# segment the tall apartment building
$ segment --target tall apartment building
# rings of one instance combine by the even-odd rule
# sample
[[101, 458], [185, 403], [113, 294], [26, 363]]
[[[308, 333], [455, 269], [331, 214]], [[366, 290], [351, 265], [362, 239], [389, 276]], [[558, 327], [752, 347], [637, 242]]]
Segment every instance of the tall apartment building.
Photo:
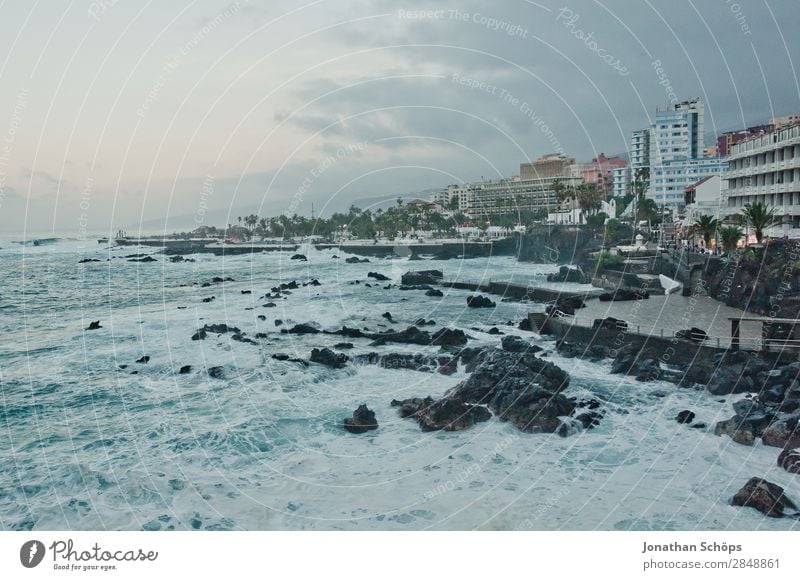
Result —
[[650, 160], [651, 166], [663, 163], [701, 157], [704, 147], [704, 104], [696, 97], [673, 105], [669, 109], [656, 111], [655, 122], [651, 125], [650, 148]]
[[632, 132], [630, 143], [630, 150], [629, 154], [630, 160], [631, 175], [634, 176], [639, 169], [645, 168], [649, 169], [650, 165], [650, 137], [651, 133], [650, 129], [640, 129]]
[[728, 182], [728, 207], [731, 213], [739, 213], [746, 203], [760, 202], [775, 208], [777, 214], [784, 216], [784, 224], [771, 229], [765, 233], [771, 236], [782, 236], [787, 234], [791, 237], [800, 237], [800, 124], [795, 124], [734, 144], [728, 157], [729, 169], [724, 175]]
[[631, 166], [625, 166], [623, 167], [618, 167], [613, 169], [613, 195], [616, 197], [624, 197], [630, 191], [631, 175]]
[[533, 162], [520, 164], [520, 179], [524, 180], [549, 178], [561, 176], [565, 176], [569, 174], [568, 168], [575, 163], [575, 159], [556, 153], [542, 156]]
[[706, 176], [718, 174], [727, 167], [726, 161], [718, 157], [704, 157], [704, 105], [697, 97], [673, 104], [669, 109], [656, 111], [655, 121], [651, 124], [650, 147], [650, 186], [647, 192], [647, 197], [654, 200], [657, 205], [674, 211], [685, 205], [684, 190], [691, 185]]

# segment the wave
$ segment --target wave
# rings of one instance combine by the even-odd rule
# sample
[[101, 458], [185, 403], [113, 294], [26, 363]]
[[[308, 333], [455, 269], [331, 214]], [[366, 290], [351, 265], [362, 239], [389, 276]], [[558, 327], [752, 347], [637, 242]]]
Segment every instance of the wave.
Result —
[[54, 237], [48, 238], [37, 238], [28, 240], [18, 241], [12, 241], [13, 244], [21, 245], [26, 246], [41, 246], [45, 245], [54, 244], [62, 240], [60, 239], [62, 238]]

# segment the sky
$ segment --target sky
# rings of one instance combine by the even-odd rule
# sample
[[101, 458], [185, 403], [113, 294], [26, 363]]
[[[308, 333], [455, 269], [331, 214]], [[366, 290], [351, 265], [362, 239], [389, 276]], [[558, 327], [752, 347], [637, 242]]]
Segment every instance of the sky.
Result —
[[800, 6], [797, 0], [628, 0], [452, 1], [326, 0], [264, 1], [0, 0], [0, 233], [136, 231], [140, 227], [170, 231], [236, 222], [236, 215], [327, 214], [355, 203], [369, 208], [381, 200], [463, 182], [517, 175], [520, 163], [557, 151], [585, 162], [599, 154], [626, 153], [631, 130], [647, 126], [658, 108], [696, 95], [705, 102], [707, 143], [718, 133], [766, 121], [770, 116], [800, 112], [800, 85], [798, 81]]

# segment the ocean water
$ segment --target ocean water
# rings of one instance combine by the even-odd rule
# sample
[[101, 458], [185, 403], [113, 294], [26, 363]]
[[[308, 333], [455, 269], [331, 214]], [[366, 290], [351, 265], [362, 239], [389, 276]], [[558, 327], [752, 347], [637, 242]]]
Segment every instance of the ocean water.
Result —
[[[467, 376], [462, 371], [452, 376], [350, 364], [343, 369], [276, 361], [270, 355], [279, 352], [307, 359], [312, 348], [350, 340], [356, 347], [349, 353], [437, 351], [402, 344], [370, 348], [368, 340], [329, 336], [282, 336], [274, 321], [314, 322], [324, 327], [403, 328], [422, 317], [469, 332], [472, 345], [499, 344], [500, 337], [485, 333], [494, 324], [506, 333], [522, 335], [552, 352], [553, 340], [517, 330], [515, 324], [540, 305], [502, 302], [494, 310], [465, 308], [466, 291], [446, 289], [444, 298], [431, 298], [418, 291], [387, 290], [365, 276], [372, 270], [386, 275], [396, 284], [407, 269], [439, 268], [450, 278], [530, 280], [540, 284], [555, 265], [525, 264], [508, 257], [443, 261], [372, 260], [369, 264], [347, 264], [332, 251], [305, 250], [309, 262], [292, 261], [289, 254], [260, 254], [227, 258], [196, 254], [194, 263], [131, 262], [121, 257], [152, 249], [109, 248], [93, 242], [65, 239], [41, 246], [0, 243], [0, 529], [221, 530], [366, 530], [493, 529], [602, 530], [793, 529], [797, 519], [768, 520], [755, 510], [728, 506], [728, 499], [752, 476], [764, 477], [786, 488], [789, 497], [800, 501], [800, 478], [776, 467], [777, 448], [745, 447], [713, 435], [714, 422], [731, 417], [733, 397], [718, 397], [660, 382], [645, 383], [609, 374], [609, 364], [566, 359], [553, 352], [547, 356], [573, 376], [568, 394], [601, 401], [605, 416], [599, 427], [566, 437], [524, 434], [496, 418], [459, 433], [422, 433], [414, 421], [400, 419], [390, 400], [441, 394]], [[269, 335], [255, 346], [212, 334], [203, 342], [189, 339], [205, 323], [235, 324], [251, 337], [260, 331]], [[363, 436], [346, 433], [340, 423], [362, 402], [375, 411], [381, 427]], [[299, 288], [271, 309], [258, 299], [277, 283], [314, 279], [323, 285]], [[673, 420], [682, 409], [692, 409], [710, 430], [691, 429]], [[224, 379], [209, 378], [204, 368], [223, 366]], [[200, 287], [214, 276], [231, 277], [236, 281]], [[84, 331], [91, 320], [101, 320], [102, 330]], [[380, 316], [388, 310], [398, 323], [393, 326]], [[193, 365], [191, 374], [177, 374], [182, 365]], [[95, 258], [102, 261], [78, 265], [81, 258]], [[149, 355], [148, 365], [134, 362]]]

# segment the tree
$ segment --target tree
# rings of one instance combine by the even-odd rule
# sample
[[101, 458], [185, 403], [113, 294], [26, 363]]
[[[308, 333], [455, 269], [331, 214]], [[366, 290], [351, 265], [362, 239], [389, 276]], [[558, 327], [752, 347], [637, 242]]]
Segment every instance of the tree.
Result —
[[659, 221], [661, 216], [659, 209], [654, 200], [645, 197], [637, 206], [636, 209], [637, 214], [636, 218], [637, 222], [643, 220], [648, 221], [648, 227], [652, 227], [653, 223]]
[[735, 250], [739, 241], [744, 234], [743, 230], [737, 226], [726, 226], [719, 229], [719, 236], [725, 251], [729, 252]]
[[743, 220], [753, 231], [759, 244], [762, 242], [765, 229], [782, 224], [782, 218], [775, 213], [775, 208], [759, 202], [745, 204], [742, 212]]
[[604, 194], [593, 184], [580, 184], [576, 190], [576, 195], [579, 207], [588, 215], [592, 215], [598, 211], [601, 207], [601, 204], [604, 198]]
[[459, 199], [458, 195], [452, 195], [449, 200], [447, 204], [447, 209], [451, 211], [457, 211], [459, 208]]
[[716, 235], [719, 224], [718, 220], [709, 215], [701, 215], [699, 219], [693, 224], [693, 229], [701, 234], [705, 243], [705, 248], [710, 248], [711, 238]]
[[633, 198], [632, 200], [634, 204], [632, 214], [635, 220], [638, 213], [637, 209], [643, 200], [643, 198], [649, 184], [650, 174], [649, 168], [645, 167], [637, 169], [637, 170], [631, 183]]

